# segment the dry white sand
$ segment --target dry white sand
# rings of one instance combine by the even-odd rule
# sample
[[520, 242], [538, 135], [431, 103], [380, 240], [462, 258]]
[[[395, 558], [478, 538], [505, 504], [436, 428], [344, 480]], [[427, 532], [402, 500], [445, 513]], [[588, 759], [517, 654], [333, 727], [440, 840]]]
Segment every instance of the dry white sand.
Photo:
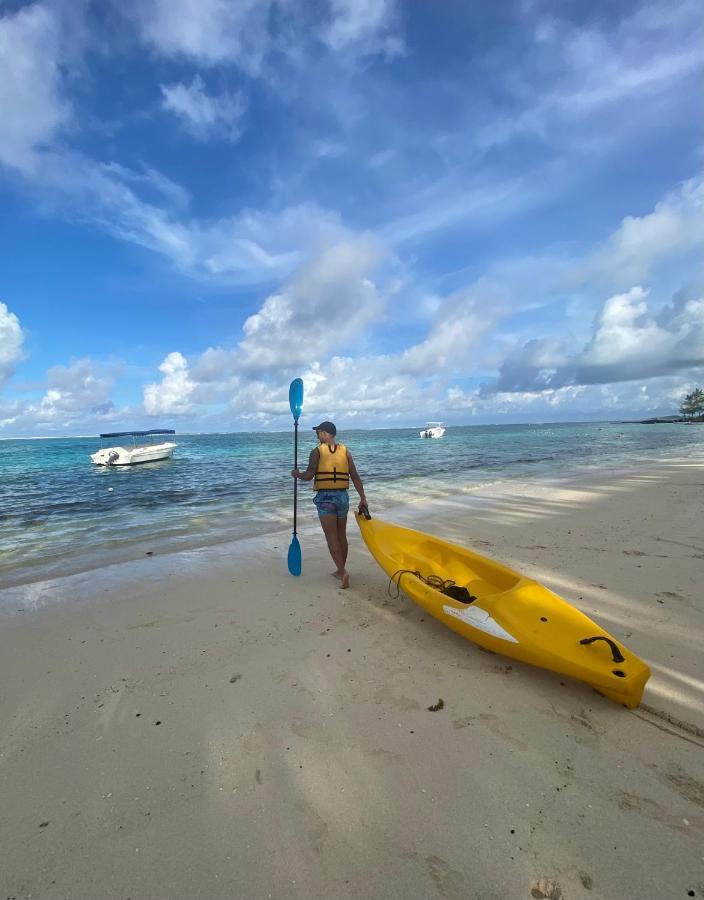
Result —
[[[455, 500], [372, 512], [470, 546], [543, 581], [601, 623], [654, 669], [641, 709], [629, 712], [576, 682], [481, 651], [432, 619], [406, 599], [387, 596], [387, 578], [363, 547], [354, 523], [350, 521], [352, 588], [339, 591], [316, 522], [303, 528], [304, 575], [296, 580], [285, 571], [289, 534], [142, 561], [0, 592], [0, 604], [10, 611], [0, 621], [0, 899], [181, 900], [232, 898], [456, 898], [506, 900], [525, 898], [636, 900], [704, 897], [704, 694], [702, 640], [704, 465], [689, 460], [568, 483], [514, 482], [460, 494]], [[428, 711], [442, 697], [444, 709]]]

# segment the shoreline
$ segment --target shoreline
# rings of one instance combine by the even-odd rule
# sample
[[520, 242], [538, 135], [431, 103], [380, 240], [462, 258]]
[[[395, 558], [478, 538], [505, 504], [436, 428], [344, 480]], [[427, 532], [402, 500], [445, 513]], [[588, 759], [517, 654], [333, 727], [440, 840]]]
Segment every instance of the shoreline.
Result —
[[355, 523], [350, 521], [350, 590], [337, 588], [317, 521], [302, 527], [303, 576], [293, 579], [285, 570], [290, 531], [200, 550], [157, 556], [5, 591], [34, 604], [0, 621], [0, 843], [5, 849], [0, 881], [3, 896], [115, 900], [249, 897], [390, 900], [439, 896], [459, 900], [562, 896], [567, 900], [638, 900], [650, 896], [700, 896], [704, 889], [701, 847], [704, 830], [704, 683], [701, 678], [703, 461], [689, 459], [580, 479], [513, 481], [443, 500], [379, 511], [380, 516], [471, 546], [542, 582], [587, 613], [652, 666], [642, 708], [629, 712], [579, 683], [481, 650], [442, 626], [408, 600], [387, 595], [388, 580], [363, 547]]
[[[148, 557], [153, 560], [180, 554], [206, 553], [217, 548], [227, 549], [248, 541], [270, 543], [274, 539], [290, 532], [290, 525], [283, 526], [283, 522], [264, 526], [253, 534], [243, 534], [234, 537], [230, 534], [199, 536], [195, 532], [181, 540], [170, 538], [160, 544], [159, 538], [152, 536], [143, 543], [134, 542], [120, 552], [101, 546], [85, 556], [75, 558], [59, 573], [52, 570], [40, 573], [39, 568], [45, 565], [44, 559], [36, 563], [36, 569], [26, 565], [17, 566], [21, 573], [12, 577], [12, 568], [3, 574], [4, 580], [0, 582], [0, 618], [3, 613], [2, 599], [5, 592], [27, 588], [32, 585], [50, 585], [63, 579], [87, 574], [116, 566], [130, 566]], [[487, 493], [479, 502], [492, 502], [492, 495], [503, 496], [517, 483], [539, 484], [548, 487], [560, 487], [566, 484], [577, 486], [604, 479], [604, 472], [599, 467], [581, 466], [579, 468], [550, 475], [543, 472], [515, 477], [506, 475], [477, 482], [467, 482], [458, 487], [459, 496], [471, 499]], [[445, 504], [451, 507], [453, 495], [445, 489], [432, 491], [433, 479], [427, 478], [427, 492], [417, 496], [408, 493], [400, 502], [384, 506], [381, 516], [396, 515], [411, 528], [415, 519], [421, 519], [427, 514], [418, 509], [421, 504], [430, 509], [431, 515], [440, 506], [440, 515]], [[644, 459], [610, 470], [609, 477], [618, 477], [633, 471], [667, 465], [696, 462], [699, 456]], [[312, 511], [311, 497], [299, 496], [299, 517], [301, 533], [308, 529], [315, 535], [319, 527]], [[350, 509], [356, 506], [356, 492], [350, 490]], [[61, 566], [57, 560], [55, 568]], [[351, 515], [350, 526], [354, 523]]]

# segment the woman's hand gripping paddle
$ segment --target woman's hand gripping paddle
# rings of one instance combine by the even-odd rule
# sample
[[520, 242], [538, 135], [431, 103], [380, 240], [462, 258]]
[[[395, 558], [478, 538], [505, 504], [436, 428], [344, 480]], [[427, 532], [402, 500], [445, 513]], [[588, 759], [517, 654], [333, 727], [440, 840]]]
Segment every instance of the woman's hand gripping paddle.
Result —
[[[294, 504], [293, 527], [293, 537], [288, 552], [288, 568], [290, 573], [295, 576], [300, 576], [302, 569], [302, 553], [296, 530], [297, 522], [297, 489], [298, 479], [294, 477]], [[303, 399], [303, 380], [298, 378], [291, 382], [289, 393], [290, 408], [294, 419], [294, 469], [297, 469], [298, 427], [298, 420], [302, 411]]]

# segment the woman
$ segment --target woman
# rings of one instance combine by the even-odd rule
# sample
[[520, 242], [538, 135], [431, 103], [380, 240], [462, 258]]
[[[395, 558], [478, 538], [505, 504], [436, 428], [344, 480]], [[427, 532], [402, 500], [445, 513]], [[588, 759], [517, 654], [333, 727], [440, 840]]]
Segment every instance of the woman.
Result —
[[350, 453], [345, 445], [336, 442], [336, 426], [331, 421], [325, 421], [313, 428], [321, 444], [311, 452], [307, 469], [303, 472], [293, 468], [291, 475], [303, 481], [314, 480], [315, 503], [331, 556], [337, 568], [333, 575], [340, 579], [342, 588], [349, 588], [349, 575], [346, 569], [348, 550], [346, 529], [349, 507], [348, 486], [351, 479], [360, 497], [359, 507], [366, 506], [366, 500], [362, 483]]

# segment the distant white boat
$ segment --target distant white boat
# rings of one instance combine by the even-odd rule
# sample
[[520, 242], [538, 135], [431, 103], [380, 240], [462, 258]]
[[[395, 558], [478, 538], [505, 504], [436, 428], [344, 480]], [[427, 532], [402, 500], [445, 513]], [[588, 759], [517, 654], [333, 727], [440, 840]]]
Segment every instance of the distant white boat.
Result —
[[446, 430], [444, 424], [441, 422], [434, 421], [430, 422], [427, 422], [425, 428], [419, 432], [421, 438], [440, 438], [444, 435]]
[[132, 438], [131, 446], [114, 446], [102, 449], [90, 455], [91, 461], [95, 464], [107, 467], [132, 465], [166, 459], [171, 456], [177, 444], [172, 442], [150, 443], [137, 443], [137, 438], [146, 436], [175, 434], [174, 430], [155, 429], [147, 431], [132, 431], [100, 434], [100, 439], [111, 438], [128, 437]]

